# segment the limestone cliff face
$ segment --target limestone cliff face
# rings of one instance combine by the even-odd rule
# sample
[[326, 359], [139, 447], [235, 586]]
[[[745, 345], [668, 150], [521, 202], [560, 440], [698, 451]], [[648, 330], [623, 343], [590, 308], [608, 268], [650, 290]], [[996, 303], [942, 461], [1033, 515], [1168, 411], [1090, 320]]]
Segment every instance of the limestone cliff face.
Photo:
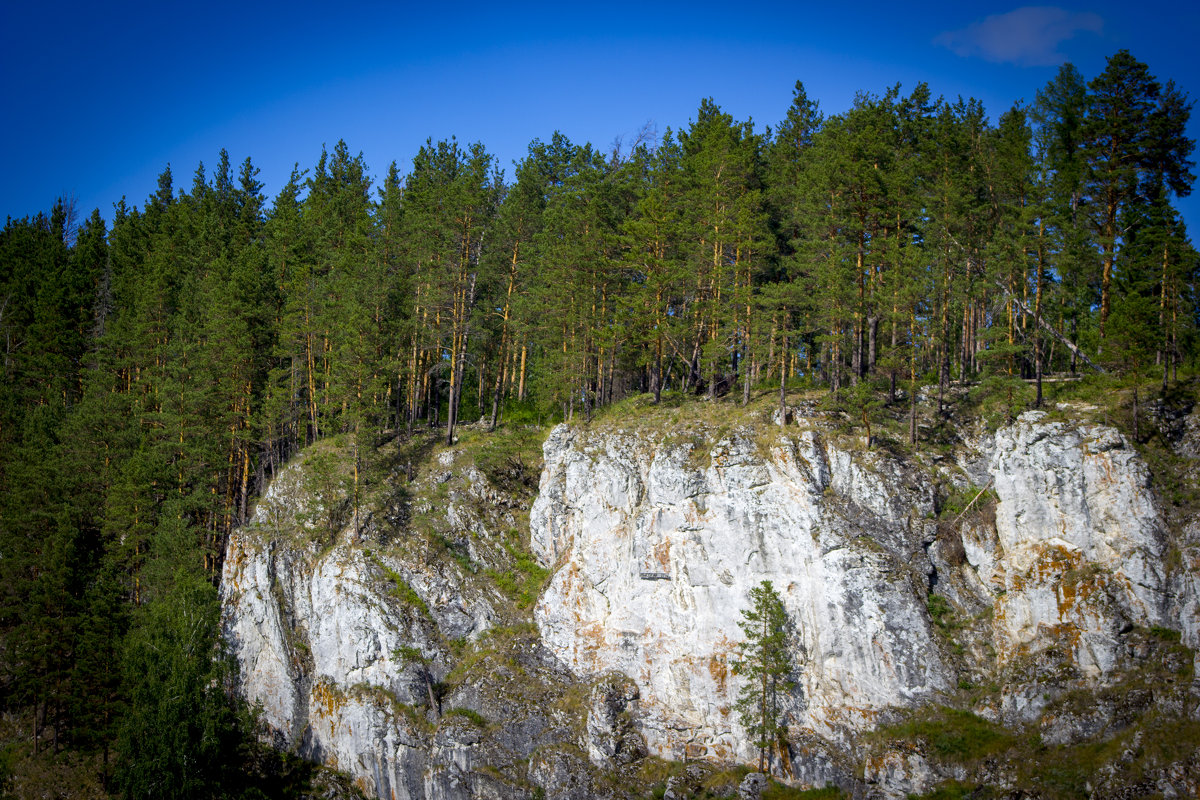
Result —
[[873, 453], [856, 460], [826, 444], [812, 431], [762, 442], [737, 433], [716, 442], [665, 443], [618, 433], [591, 435], [560, 426], [547, 439], [545, 468], [531, 520], [534, 552], [557, 571], [535, 612], [544, 642], [574, 670], [584, 674], [616, 669], [639, 683], [648, 744], [661, 753], [681, 757], [689, 750], [720, 758], [749, 757], [749, 749], [730, 712], [738, 684], [732, 673], [735, 644], [743, 638], [738, 625], [750, 588], [767, 579], [777, 587], [795, 624], [793, 646], [805, 669], [792, 711], [795, 722], [830, 736], [867, 726], [881, 708], [912, 703], [948, 686], [949, 677], [933, 640], [919, 587], [927, 570], [911, 568], [933, 528], [924, 519], [933, 509], [931, 492], [895, 462]]
[[[971, 469], [914, 465], [804, 426], [737, 431], [714, 438], [556, 428], [545, 443], [545, 467], [531, 517], [533, 549], [556, 573], [536, 608], [537, 622], [545, 643], [580, 676], [615, 669], [638, 682], [643, 726], [651, 749], [671, 757], [699, 752], [720, 758], [751, 756], [731, 709], [739, 685], [730, 665], [750, 587], [769, 579], [780, 592], [794, 624], [792, 642], [801, 677], [789, 709], [791, 730], [841, 742], [871, 726], [883, 711], [942, 698], [972, 669], [994, 673], [1038, 650], [1061, 650], [1083, 679], [1101, 682], [1122, 657], [1121, 633], [1131, 627], [1166, 623], [1163, 566], [1164, 535], [1144, 464], [1119, 434], [1109, 428], [1052, 423], [1031, 412], [960, 458], [995, 492], [981, 503], [994, 508], [994, 525], [974, 512], [963, 520], [935, 519], [931, 473], [967, 482]], [[946, 592], [977, 613], [977, 644], [995, 656], [951, 659], [926, 607], [931, 590]], [[1043, 693], [1036, 699], [1014, 694], [993, 715], [1028, 719], [1039, 712]]]
[[[306, 494], [302, 489], [303, 463], [290, 466], [264, 496], [249, 527], [232, 535], [227, 551], [222, 583], [225, 632], [241, 668], [241, 688], [248, 701], [262, 708], [261, 719], [278, 745], [354, 775], [362, 787], [381, 797], [410, 797], [423, 782], [428, 750], [421, 718], [405, 714], [403, 709], [425, 704], [429, 677], [426, 663], [439, 661], [442, 654], [434, 622], [465, 636], [487, 628], [492, 612], [484, 600], [465, 598], [453, 574], [390, 558], [354, 541], [349, 526], [332, 538], [303, 536], [313, 527], [305, 515]], [[431, 598], [422, 610], [397, 591], [389, 570], [421, 597]]]
[[1164, 557], [1165, 538], [1161, 516], [1150, 488], [1147, 466], [1119, 433], [1110, 428], [1045, 422], [1041, 413], [1030, 413], [996, 435], [989, 469], [999, 501], [996, 506], [996, 542], [986, 579], [1000, 591], [995, 604], [997, 642], [1002, 662], [1025, 650], [1066, 642], [1075, 664], [1087, 674], [1100, 679], [1117, 664], [1120, 632], [1128, 624], [1147, 626], [1163, 624], [1166, 606]]
[[[261, 721], [277, 745], [350, 774], [365, 792], [383, 798], [439, 798], [480, 737], [462, 717], [439, 724], [435, 688], [451, 669], [448, 643], [477, 640], [496, 623], [495, 597], [471, 581], [455, 559], [429, 557], [429, 540], [415, 536], [388, 547], [383, 540], [403, 529], [383, 518], [400, 510], [385, 503], [357, 521], [329, 513], [314, 498], [346, 507], [348, 486], [335, 480], [333, 492], [317, 484], [313, 458], [303, 457], [284, 469], [260, 501], [249, 526], [232, 534], [221, 579], [224, 633], [240, 666], [241, 689], [248, 702], [261, 708]], [[450, 518], [466, 533], [486, 522], [467, 511], [473, 468], [458, 478], [463, 491], [447, 491], [437, 516]], [[427, 485], [441, 488], [452, 480], [453, 451], [432, 464]], [[502, 498], [488, 497], [492, 526], [512, 519]], [[474, 472], [476, 493], [488, 490], [481, 476]], [[427, 502], [418, 512], [434, 511]], [[332, 531], [326, 520], [339, 519]]]
[[[750, 760], [754, 754], [732, 708], [742, 679], [732, 669], [750, 588], [767, 579], [780, 591], [792, 622], [789, 643], [798, 665], [796, 690], [785, 701], [792, 750], [784, 769], [800, 784], [841, 783], [859, 796], [896, 797], [927, 791], [946, 778], [979, 780], [914, 746], [863, 750], [861, 735], [906, 709], [930, 705], [966, 708], [990, 720], [1035, 731], [1049, 744], [1080, 742], [1131, 717], [1129, 702], [1110, 699], [1079, 710], [1073, 697], [1102, 689], [1146, 659], [1163, 661], [1163, 675], [1183, 675], [1176, 650], [1156, 657], [1152, 631], [1179, 630], [1187, 647], [1200, 645], [1200, 524], [1168, 535], [1144, 462], [1116, 430], [1028, 413], [1006, 428], [949, 451], [908, 455], [837, 433], [832, 422], [798, 412], [788, 424], [556, 427], [545, 440], [536, 500], [519, 458], [429, 444], [418, 467], [398, 468], [351, 520], [346, 489], [310, 454], [283, 470], [257, 507], [252, 523], [230, 537], [222, 583], [224, 629], [241, 674], [241, 689], [277, 745], [348, 772], [368, 795], [387, 798], [639, 796], [636, 764], [647, 752], [676, 759]], [[1162, 699], [1180, 719], [1200, 719], [1200, 686]], [[1016, 786], [1016, 770], [997, 767], [984, 782]], [[972, 696], [963, 687], [994, 687]]]

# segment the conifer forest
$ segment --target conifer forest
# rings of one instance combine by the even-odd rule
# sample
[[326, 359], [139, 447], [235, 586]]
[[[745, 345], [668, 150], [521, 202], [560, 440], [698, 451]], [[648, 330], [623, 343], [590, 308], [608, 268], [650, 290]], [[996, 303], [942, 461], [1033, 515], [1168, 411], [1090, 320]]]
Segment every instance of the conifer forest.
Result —
[[[1043, 403], [1046, 382], [1089, 373], [1141, 377], [1143, 404], [1196, 370], [1200, 260], [1173, 202], [1192, 189], [1194, 143], [1185, 133], [1193, 101], [1124, 50], [1092, 77], [1066, 64], [1032, 101], [995, 112], [973, 99], [936, 97], [925, 84], [858, 95], [845, 113], [825, 115], [798, 81], [792, 104], [770, 128], [735, 119], [705, 99], [685, 129], [659, 132], [607, 152], [556, 134], [533, 142], [509, 175], [481, 143], [427, 141], [409, 165], [392, 163], [377, 183], [363, 155], [339, 140], [267, 198], [253, 161], [220, 152], [188, 174], [166, 167], [144, 202], [116, 201], [110, 223], [67, 202], [6, 224], [0, 240], [0, 710], [37, 753], [78, 753], [113, 796], [268, 796], [282, 767], [254, 742], [252, 715], [233, 698], [231, 666], [221, 654], [217, 588], [225, 543], [273, 475], [302, 447], [337, 436], [359, 487], [379, 443], [429, 429], [451, 442], [458, 427], [584, 420], [630, 395], [685, 395], [737, 406], [764, 395], [823, 389], [857, 425], [890, 413], [916, 448], [937, 431], [918, 419], [918, 399], [938, 416], [964, 386], [1009, 418]], [[0, 782], [7, 780], [16, 749], [0, 750]]]

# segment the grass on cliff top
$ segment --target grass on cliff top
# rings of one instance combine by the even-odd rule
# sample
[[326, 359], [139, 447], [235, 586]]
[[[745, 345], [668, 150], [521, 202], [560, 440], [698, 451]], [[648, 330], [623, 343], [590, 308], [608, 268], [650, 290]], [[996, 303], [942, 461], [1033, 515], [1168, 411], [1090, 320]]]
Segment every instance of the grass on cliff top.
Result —
[[[516, 495], [532, 495], [536, 490], [542, 464], [542, 446], [549, 429], [537, 426], [506, 424], [488, 432], [485, 427], [463, 426], [453, 448], [472, 462], [492, 483], [497, 489]], [[434, 452], [440, 452], [446, 448], [442, 444]]]
[[[537, 490], [542, 464], [542, 445], [547, 430], [533, 426], [507, 424], [489, 432], [483, 423], [460, 426], [454, 445], [447, 445], [439, 433], [421, 430], [385, 445], [391, 451], [381, 461], [391, 487], [391, 505], [400, 511], [392, 533], [386, 537], [385, 547], [397, 547], [406, 551], [406, 557], [453, 561], [464, 579], [506, 599], [511, 605], [507, 618], [523, 618], [531, 608], [548, 574], [529, 553], [528, 512]], [[459, 521], [452, 524], [445, 511], [452, 502], [457, 509]], [[482, 533], [474, 523], [482, 523]]]
[[[664, 392], [660, 403], [655, 404], [653, 394], [649, 393], [629, 396], [598, 410], [590, 422], [585, 422], [580, 414], [575, 420], [591, 430], [605, 431], [619, 429], [642, 433], [652, 433], [684, 427], [694, 427], [720, 431], [744, 426], [753, 427], [771, 424], [772, 416], [778, 408], [778, 392], [760, 390], [752, 392], [749, 404], [742, 406], [740, 397], [725, 397], [711, 400], [705, 395], [684, 394], [678, 391]], [[814, 400], [825, 393], [817, 391], [795, 391], [788, 394], [788, 405], [793, 406], [803, 402]]]

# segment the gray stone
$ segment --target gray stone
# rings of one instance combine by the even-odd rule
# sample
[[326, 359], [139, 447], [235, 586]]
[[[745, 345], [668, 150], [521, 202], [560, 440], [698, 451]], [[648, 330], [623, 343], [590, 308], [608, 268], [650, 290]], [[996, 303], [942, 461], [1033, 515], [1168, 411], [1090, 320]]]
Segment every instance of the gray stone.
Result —
[[633, 724], [632, 712], [639, 695], [636, 683], [621, 673], [609, 673], [597, 681], [590, 692], [588, 713], [586, 726], [589, 758], [595, 765], [602, 768], [628, 764], [644, 756], [646, 751], [644, 742]]
[[[793, 751], [778, 767], [788, 781], [805, 787], [835, 783], [856, 796], [903, 797], [967, 775], [908, 744], [862, 754], [852, 746], [863, 732], [927, 703], [951, 703], [961, 680], [997, 682], [999, 689], [973, 710], [1006, 725], [1032, 725], [1048, 744], [1075, 744], [1128, 724], [1153, 703], [1174, 714], [1200, 718], [1200, 685], [1080, 708], [1066, 703], [1076, 690], [1096, 689], [1158, 652], [1133, 632], [1164, 626], [1181, 630], [1183, 644], [1200, 651], [1200, 524], [1193, 522], [1170, 534], [1137, 451], [1113, 428], [1056, 422], [1034, 412], [992, 435], [977, 435], [953, 457], [908, 461], [825, 431], [811, 409], [794, 409], [782, 425], [711, 432], [698, 426], [647, 433], [557, 426], [546, 439], [539, 493], [530, 511], [530, 546], [551, 575], [532, 614], [538, 628], [496, 655], [481, 675], [440, 698], [435, 690], [455, 664], [449, 642], [481, 640], [493, 629], [518, 622], [486, 582], [472, 581], [462, 559], [431, 557], [429, 549], [382, 546], [414, 512], [439, 517], [448, 531], [445, 541], [484, 570], [523, 501], [499, 489], [455, 450], [443, 450], [418, 482], [430, 490], [410, 508], [369, 511], [331, 536], [325, 508], [345, 498], [314, 496], [301, 458], [277, 475], [248, 525], [229, 539], [221, 587], [223, 631], [239, 667], [241, 693], [255, 705], [274, 744], [348, 773], [368, 794], [384, 798], [528, 797], [537, 786], [548, 798], [589, 798], [613, 792], [614, 775], [632, 776], [642, 755], [749, 763], [757, 757], [733, 709], [743, 678], [732, 671], [751, 587], [769, 579], [781, 593], [792, 623], [788, 644], [797, 665], [795, 689], [782, 704]], [[935, 519], [935, 480], [963, 489], [990, 483], [996, 497], [960, 519]], [[1148, 791], [1187, 796], [1198, 769], [1191, 762], [1146, 773]], [[669, 795], [690, 796], [703, 777], [696, 764], [666, 787]], [[953, 627], [936, 625], [927, 608], [931, 590], [941, 595]], [[567, 712], [555, 703], [573, 685], [587, 688], [586, 702]], [[1011, 786], [1011, 770], [981, 765], [989, 784]], [[466, 716], [439, 712], [465, 708], [489, 722], [482, 728]], [[1120, 785], [1116, 774], [1096, 776], [1097, 786]], [[1163, 667], [1186, 675], [1186, 662]]]
[[738, 788], [738, 796], [739, 800], [760, 800], [763, 792], [767, 786], [767, 778], [763, 774], [755, 772], [747, 774], [741, 782]]

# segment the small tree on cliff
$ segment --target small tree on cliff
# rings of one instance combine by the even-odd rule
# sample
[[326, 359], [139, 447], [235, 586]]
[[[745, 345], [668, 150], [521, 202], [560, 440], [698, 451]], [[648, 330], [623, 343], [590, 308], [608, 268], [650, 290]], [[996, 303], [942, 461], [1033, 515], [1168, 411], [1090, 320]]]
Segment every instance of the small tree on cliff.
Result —
[[738, 656], [732, 671], [747, 678], [740, 691], [736, 706], [742, 726], [747, 730], [759, 752], [759, 772], [763, 771], [771, 749], [783, 732], [780, 696], [791, 690], [795, 684], [789, 679], [795, 667], [785, 636], [789, 618], [780, 597], [770, 581], [765, 581], [750, 590], [751, 608], [742, 611], [743, 618], [739, 623], [746, 637], [738, 647]]

